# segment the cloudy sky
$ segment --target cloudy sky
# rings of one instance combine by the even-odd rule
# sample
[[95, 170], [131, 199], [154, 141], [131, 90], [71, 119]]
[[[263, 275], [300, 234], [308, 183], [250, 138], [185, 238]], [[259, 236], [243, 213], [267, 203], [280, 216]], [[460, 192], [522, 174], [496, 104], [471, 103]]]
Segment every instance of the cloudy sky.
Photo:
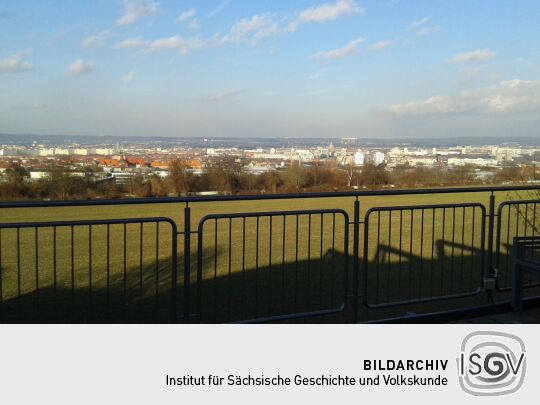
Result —
[[0, 5], [0, 133], [191, 136], [376, 137], [540, 136], [540, 3], [536, 0], [505, 1], [489, 0], [290, 0], [105, 0], [83, 1], [1, 0]]

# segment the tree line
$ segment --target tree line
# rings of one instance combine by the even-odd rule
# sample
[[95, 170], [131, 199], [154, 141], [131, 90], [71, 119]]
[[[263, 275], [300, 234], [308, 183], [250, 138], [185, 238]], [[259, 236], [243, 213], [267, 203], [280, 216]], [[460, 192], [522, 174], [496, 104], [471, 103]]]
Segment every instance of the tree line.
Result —
[[350, 165], [346, 167], [316, 162], [308, 165], [295, 161], [283, 169], [257, 174], [250, 173], [243, 170], [243, 165], [233, 159], [224, 159], [215, 162], [201, 174], [193, 174], [183, 161], [177, 159], [170, 162], [167, 177], [161, 177], [156, 174], [135, 174], [127, 184], [117, 184], [112, 178], [97, 181], [91, 169], [83, 176], [72, 176], [67, 166], [58, 164], [50, 169], [47, 177], [34, 181], [28, 181], [28, 170], [16, 164], [5, 170], [0, 185], [0, 196], [1, 200], [20, 199], [82, 199], [103, 198], [183, 196], [206, 191], [213, 191], [229, 194], [287, 193], [292, 192], [327, 191], [342, 191], [360, 188], [374, 189], [388, 187], [405, 188], [434, 187], [523, 181], [533, 178], [535, 170], [531, 167], [508, 166], [496, 171], [492, 177], [482, 180], [478, 179], [475, 168], [470, 166], [461, 166], [450, 169], [435, 167], [397, 167], [389, 171], [382, 165], [367, 164], [361, 167]]

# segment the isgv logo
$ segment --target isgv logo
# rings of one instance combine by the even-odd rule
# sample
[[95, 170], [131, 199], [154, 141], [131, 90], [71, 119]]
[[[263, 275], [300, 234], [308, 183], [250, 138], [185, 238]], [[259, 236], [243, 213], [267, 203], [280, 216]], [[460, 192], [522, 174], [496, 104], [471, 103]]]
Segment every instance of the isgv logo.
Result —
[[496, 396], [509, 394], [518, 390], [524, 382], [526, 367], [526, 352], [524, 342], [518, 337], [509, 333], [493, 331], [477, 331], [466, 336], [461, 345], [461, 353], [457, 360], [458, 366], [459, 382], [462, 389], [469, 394], [479, 396]]

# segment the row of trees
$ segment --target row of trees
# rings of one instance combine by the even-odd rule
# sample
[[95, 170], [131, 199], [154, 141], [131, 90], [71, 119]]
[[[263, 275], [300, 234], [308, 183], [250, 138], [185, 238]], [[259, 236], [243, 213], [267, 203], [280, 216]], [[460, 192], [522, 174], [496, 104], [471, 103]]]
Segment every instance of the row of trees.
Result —
[[[347, 190], [354, 188], [378, 188], [391, 185], [405, 188], [462, 185], [482, 183], [477, 179], [474, 168], [466, 166], [450, 169], [417, 167], [413, 168], [395, 168], [391, 171], [386, 170], [383, 166], [365, 165], [361, 168], [350, 166], [345, 168], [318, 164], [308, 166], [295, 162], [283, 170], [257, 174], [246, 173], [238, 162], [226, 159], [215, 164], [201, 175], [195, 175], [189, 172], [188, 168], [181, 160], [175, 160], [170, 163], [168, 176], [164, 178], [154, 175], [135, 175], [130, 184], [116, 184], [113, 179], [96, 182], [93, 176], [73, 177], [61, 165], [51, 169], [49, 177], [31, 182], [24, 180], [28, 174], [24, 168], [17, 166], [7, 169], [0, 184], [0, 199], [26, 199], [117, 198], [128, 195], [134, 195], [140, 197], [187, 195], [194, 192], [215, 191], [222, 193], [263, 193]], [[498, 171], [492, 178], [493, 182], [519, 181], [531, 178], [534, 174], [530, 167], [522, 168], [511, 166]]]

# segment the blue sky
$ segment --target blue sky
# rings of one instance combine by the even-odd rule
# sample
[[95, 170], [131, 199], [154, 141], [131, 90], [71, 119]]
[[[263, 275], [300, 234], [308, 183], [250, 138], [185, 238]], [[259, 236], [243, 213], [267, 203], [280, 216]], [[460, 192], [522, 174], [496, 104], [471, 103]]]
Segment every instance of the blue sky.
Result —
[[537, 0], [505, 1], [379, 0], [375, 1], [343, 0], [255, 1], [239, 0], [113, 0], [73, 1], [1, 0], [0, 5], [0, 133], [7, 133], [230, 137], [235, 136], [288, 137], [426, 137], [475, 136], [540, 136], [540, 4]]

